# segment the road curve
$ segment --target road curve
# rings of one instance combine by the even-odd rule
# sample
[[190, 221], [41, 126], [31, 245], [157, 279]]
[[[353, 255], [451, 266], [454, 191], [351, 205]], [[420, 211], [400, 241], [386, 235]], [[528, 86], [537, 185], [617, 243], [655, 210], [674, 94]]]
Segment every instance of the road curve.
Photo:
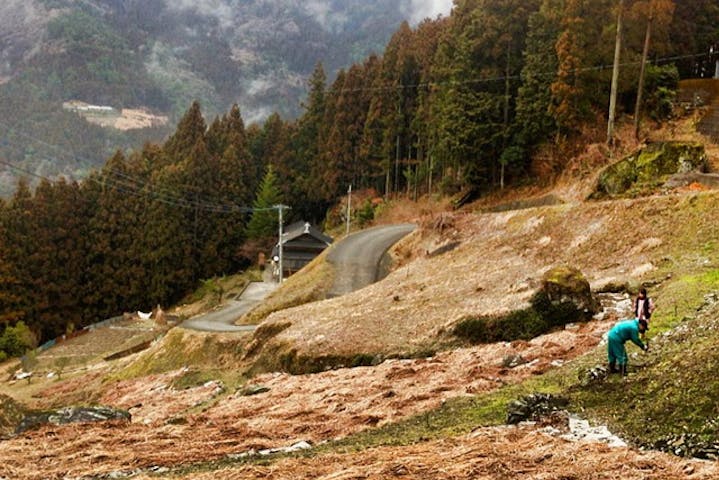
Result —
[[346, 294], [376, 282], [379, 278], [379, 268], [381, 260], [389, 248], [416, 228], [415, 224], [401, 224], [397, 225], [376, 227], [355, 233], [332, 246], [327, 258], [330, 263], [334, 266], [336, 271], [334, 283], [327, 295], [330, 298]]
[[[381, 260], [389, 248], [417, 227], [413, 224], [398, 225], [377, 227], [361, 231], [351, 235], [332, 246], [327, 258], [336, 270], [335, 280], [327, 296], [333, 297], [345, 294], [372, 284], [379, 279], [379, 269]], [[272, 291], [277, 288], [277, 284], [272, 282], [254, 282], [249, 284], [238, 300], [234, 300], [225, 304], [222, 309], [190, 318], [181, 323], [178, 327], [194, 330], [210, 332], [250, 332], [256, 329], [256, 325], [234, 325], [235, 321], [265, 298]]]
[[238, 300], [234, 300], [225, 304], [222, 309], [190, 318], [181, 323], [178, 327], [194, 330], [212, 332], [250, 332], [256, 329], [256, 325], [234, 325], [235, 321], [252, 308], [263, 300], [270, 292], [277, 288], [277, 284], [272, 282], [251, 282], [243, 292]]

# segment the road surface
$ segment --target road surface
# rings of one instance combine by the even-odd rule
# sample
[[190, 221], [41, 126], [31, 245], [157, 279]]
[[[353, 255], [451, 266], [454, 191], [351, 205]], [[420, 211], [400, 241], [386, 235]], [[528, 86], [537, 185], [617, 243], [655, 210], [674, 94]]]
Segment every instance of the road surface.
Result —
[[400, 224], [402, 225], [382, 226], [373, 228], [354, 233], [331, 247], [327, 260], [335, 267], [336, 273], [334, 283], [328, 294], [328, 297], [340, 296], [357, 290], [373, 283], [380, 279], [380, 262], [389, 248], [402, 238], [410, 233], [417, 227], [413, 224]]
[[179, 325], [180, 327], [195, 330], [215, 332], [243, 332], [254, 331], [256, 327], [255, 325], [234, 326], [234, 322], [241, 316], [263, 300], [270, 292], [277, 288], [277, 284], [273, 282], [251, 282], [241, 295], [239, 299], [226, 303], [222, 309], [209, 313], [196, 316], [186, 320]]
[[[380, 262], [389, 248], [417, 227], [412, 224], [376, 227], [355, 233], [332, 246], [327, 259], [336, 269], [335, 279], [327, 297], [333, 297], [352, 292], [375, 282], [381, 277]], [[251, 282], [239, 299], [226, 303], [222, 309], [190, 318], [181, 323], [179, 327], [195, 330], [213, 332], [250, 332], [256, 329], [256, 325], [233, 325], [236, 320], [263, 300], [272, 291], [277, 288], [277, 283], [271, 282]]]

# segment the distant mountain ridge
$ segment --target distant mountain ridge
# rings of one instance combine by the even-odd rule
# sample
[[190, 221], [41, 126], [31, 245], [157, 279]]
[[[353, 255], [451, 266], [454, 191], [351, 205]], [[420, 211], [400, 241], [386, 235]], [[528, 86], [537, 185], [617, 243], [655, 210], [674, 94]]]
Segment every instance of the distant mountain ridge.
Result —
[[[431, 13], [435, 2], [411, 0], [392, 2], [376, 0], [6, 0], [0, 3], [0, 117], [10, 124], [0, 126], [7, 134], [0, 138], [0, 156], [38, 175], [81, 175], [92, 164], [99, 164], [117, 147], [136, 146], [147, 138], [158, 140], [167, 134], [167, 127], [129, 134], [87, 125], [77, 114], [62, 111], [62, 102], [76, 101], [122, 108], [142, 108], [170, 117], [170, 127], [195, 98], [199, 100], [207, 117], [212, 117], [238, 102], [247, 122], [261, 121], [275, 110], [287, 118], [299, 115], [308, 77], [318, 60], [322, 62], [331, 80], [338, 70], [366, 57], [370, 52], [382, 52], [387, 41], [404, 19], [415, 20], [423, 13]], [[15, 176], [0, 168], [0, 195], [10, 192]], [[41, 145], [32, 145], [29, 137], [61, 147], [61, 155]]]

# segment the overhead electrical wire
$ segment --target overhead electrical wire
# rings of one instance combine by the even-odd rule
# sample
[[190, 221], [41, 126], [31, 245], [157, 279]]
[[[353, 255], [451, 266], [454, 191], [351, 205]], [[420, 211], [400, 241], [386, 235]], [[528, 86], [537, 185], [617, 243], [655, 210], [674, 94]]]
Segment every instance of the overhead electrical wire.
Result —
[[[459, 85], [490, 83], [511, 80], [520, 80], [525, 77], [521, 73], [513, 75], [504, 75], [492, 77], [484, 77], [472, 79], [429, 82], [424, 82], [412, 84], [383, 85], [377, 86], [352, 88], [346, 89], [341, 88], [335, 91], [339, 93], [352, 92], [375, 91], [390, 91], [414, 89]], [[654, 59], [651, 63], [660, 63], [704, 57], [709, 57], [717, 53], [706, 52], [700, 53], [662, 57]], [[568, 74], [578, 74], [594, 71], [613, 70], [613, 65], [604, 65], [577, 68], [566, 72]], [[533, 78], [549, 78], [558, 76], [558, 72], [554, 71], [530, 75]], [[619, 63], [619, 67], [624, 67], [640, 65], [642, 61], [637, 61]]]
[[[222, 203], [210, 202], [203, 198], [192, 200], [182, 196], [157, 190], [155, 185], [137, 178], [115, 169], [104, 167], [98, 172], [107, 174], [100, 180], [91, 175], [85, 179], [101, 184], [110, 186], [126, 193], [146, 196], [150, 195], [166, 204], [218, 213], [226, 213], [249, 212], [254, 210], [250, 207], [242, 206], [232, 203]], [[76, 164], [81, 165], [83, 160], [86, 164], [93, 164], [91, 160], [76, 155], [58, 146], [33, 137], [0, 121], [0, 126], [7, 131], [53, 150], [73, 160]], [[49, 178], [31, 172], [7, 161], [2, 161], [1, 163], [22, 173], [33, 177], [53, 181]], [[0, 144], [10, 144], [21, 147], [25, 145], [12, 142], [6, 138]], [[55, 160], [50, 157], [44, 157], [48, 160]]]
[[[157, 191], [154, 184], [144, 181], [126, 173], [104, 166], [99, 171], [106, 174], [100, 181], [92, 175], [88, 176], [87, 180], [106, 185], [128, 194], [136, 196], [151, 196], [162, 203], [172, 206], [218, 213], [248, 213], [254, 211], [275, 210], [275, 208], [260, 209], [229, 203], [219, 203], [211, 201], [203, 197], [195, 196], [195, 200], [191, 200], [181, 195], [167, 192]], [[336, 92], [389, 91], [459, 85], [477, 84], [511, 80], [520, 80], [525, 76], [518, 74], [462, 80], [453, 80], [442, 82], [425, 82], [414, 84], [406, 84], [340, 89]], [[46, 142], [9, 125], [0, 120], [0, 126], [8, 132], [56, 151], [71, 159], [78, 165], [87, 164], [91, 166], [96, 162], [72, 153], [57, 145]], [[713, 56], [712, 52], [699, 53], [656, 58], [652, 63], [659, 63]], [[27, 175], [52, 182], [50, 178], [34, 173], [8, 161], [0, 159], [0, 163], [14, 170]], [[612, 69], [613, 65], [598, 65], [570, 70], [567, 74], [575, 74]], [[532, 75], [533, 78], [545, 78], [558, 76], [558, 72], [554, 71]], [[640, 61], [620, 63], [621, 67], [639, 65]], [[11, 144], [6, 136], [0, 143]], [[46, 160], [55, 160], [47, 156]]]

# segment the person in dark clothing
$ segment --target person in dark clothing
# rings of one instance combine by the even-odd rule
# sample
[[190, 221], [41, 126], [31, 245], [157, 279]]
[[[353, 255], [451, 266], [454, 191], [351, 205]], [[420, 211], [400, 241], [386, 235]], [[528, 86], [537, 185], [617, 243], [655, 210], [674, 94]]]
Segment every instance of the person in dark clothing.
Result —
[[640, 338], [640, 334], [644, 334], [648, 329], [648, 325], [646, 320], [631, 319], [617, 323], [609, 332], [608, 337], [608, 360], [610, 373], [615, 373], [620, 372], [625, 376], [628, 359], [625, 343], [630, 340], [644, 351], [648, 351], [648, 346]]
[[641, 288], [639, 293], [637, 297], [634, 302], [634, 313], [635, 319], [640, 320], [645, 320], [648, 324], [654, 310], [655, 308], [654, 302], [647, 296], [647, 292], [646, 288]]
[[[634, 304], [634, 319], [646, 321], [648, 325], [655, 308], [655, 305], [651, 298], [648, 297], [646, 288], [641, 288], [638, 295], [635, 299]], [[645, 341], [645, 336], [643, 333], [640, 338]]]

